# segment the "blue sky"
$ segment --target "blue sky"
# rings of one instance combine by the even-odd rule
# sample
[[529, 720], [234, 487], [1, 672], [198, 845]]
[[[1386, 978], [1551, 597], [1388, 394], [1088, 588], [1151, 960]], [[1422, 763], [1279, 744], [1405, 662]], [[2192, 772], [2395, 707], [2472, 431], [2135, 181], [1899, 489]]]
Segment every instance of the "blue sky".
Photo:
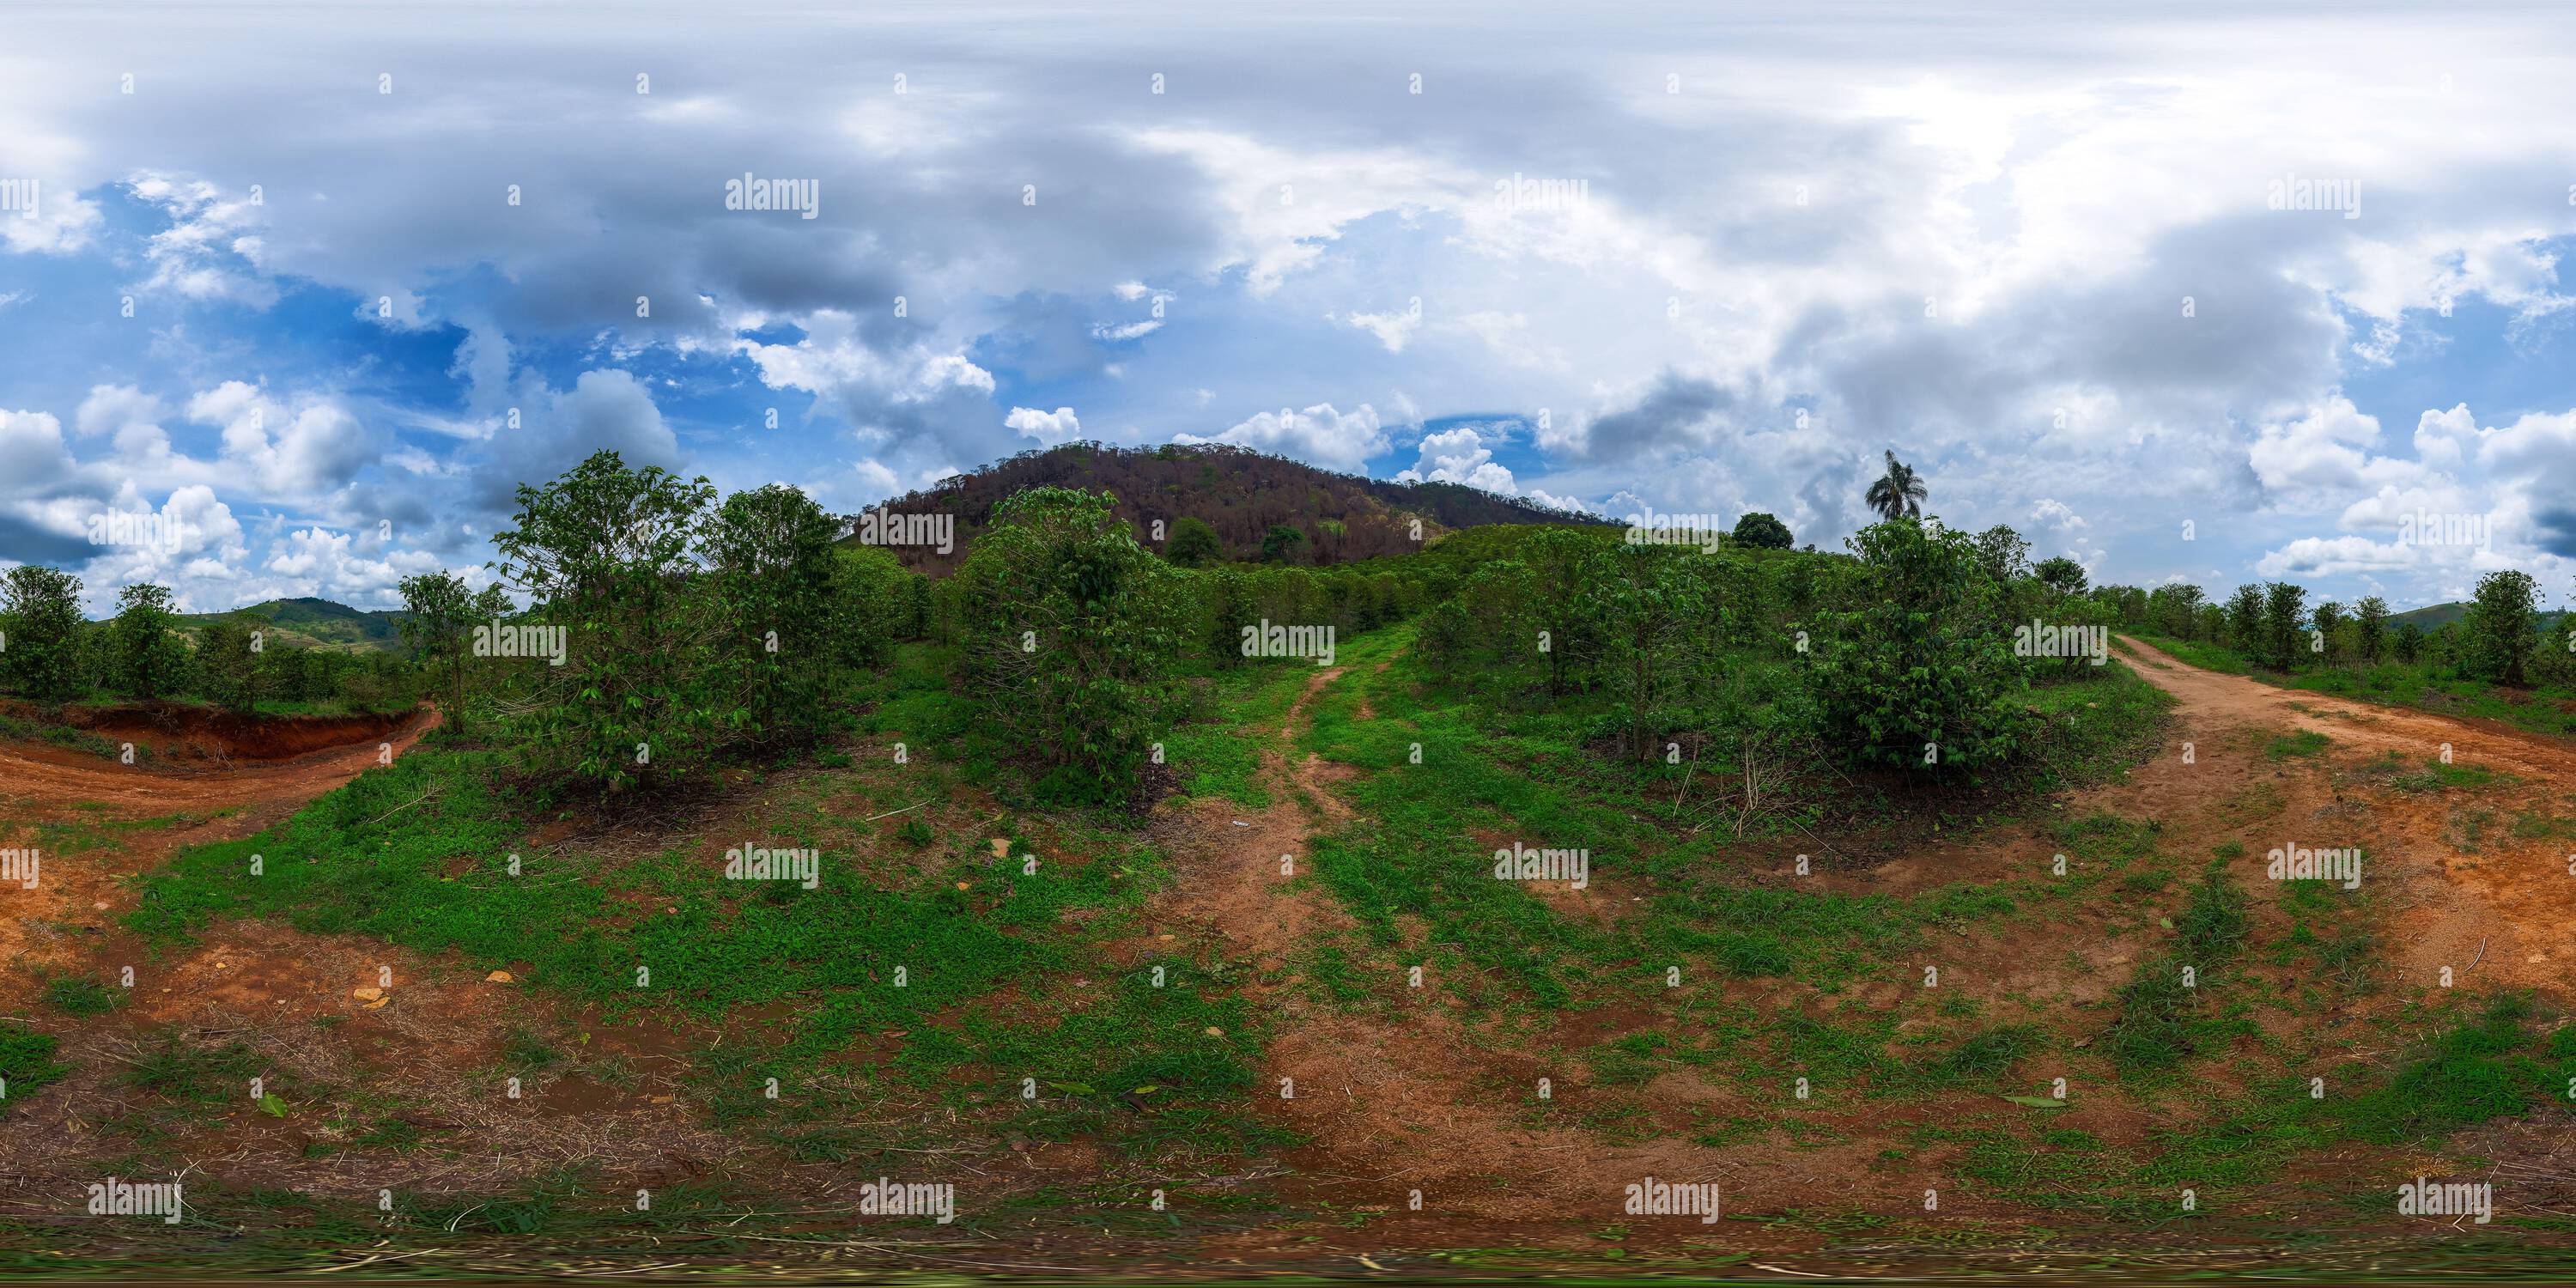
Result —
[[[482, 566], [513, 492], [604, 446], [738, 488], [787, 481], [843, 513], [1014, 452], [1062, 441], [1231, 441], [1377, 477], [1441, 477], [1613, 514], [1774, 512], [1826, 548], [1867, 520], [1858, 497], [1889, 448], [1924, 473], [1932, 511], [1957, 526], [2008, 523], [2109, 581], [2298, 579], [2339, 598], [2456, 599], [2486, 570], [2525, 567], [2562, 603], [2576, 550], [2576, 408], [2565, 261], [2576, 236], [2576, 135], [2561, 87], [2576, 16], [2561, 8], [1995, 5], [1929, 22], [1900, 7], [1628, 4], [1605, 9], [1328, 3], [1285, 8], [1156, 4], [779, 7], [722, 19], [671, 6], [186, 6], [133, 17], [35, 6], [0, 19], [0, 560], [74, 566], [99, 608], [127, 581], [163, 580], [198, 610], [302, 593], [385, 607], [401, 575]], [[727, 179], [810, 181], [814, 211], [727, 209]], [[101, 514], [163, 517], [144, 541], [92, 543]], [[2468, 546], [2414, 540], [2423, 516], [2477, 532]]]

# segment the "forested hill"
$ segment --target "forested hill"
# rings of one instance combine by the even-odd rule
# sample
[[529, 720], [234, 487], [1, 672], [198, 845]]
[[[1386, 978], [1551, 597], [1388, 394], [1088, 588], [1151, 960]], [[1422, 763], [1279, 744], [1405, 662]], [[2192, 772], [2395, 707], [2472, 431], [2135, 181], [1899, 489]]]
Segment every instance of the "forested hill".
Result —
[[404, 614], [398, 610], [361, 610], [317, 597], [267, 600], [225, 613], [181, 615], [176, 622], [191, 631], [219, 618], [249, 616], [273, 638], [285, 644], [350, 651], [381, 650], [407, 654], [399, 633]]
[[1260, 558], [1265, 536], [1275, 524], [1294, 528], [1305, 538], [1293, 547], [1296, 563], [1331, 564], [1415, 550], [1413, 519], [1420, 518], [1424, 541], [1449, 530], [1483, 525], [1598, 522], [1594, 518], [1457, 484], [1389, 482], [1323, 470], [1296, 461], [1227, 445], [1175, 445], [1130, 449], [1079, 443], [1019, 455], [883, 504], [882, 511], [896, 515], [953, 514], [956, 537], [950, 553], [908, 544], [891, 547], [908, 567], [938, 575], [956, 567], [1001, 500], [1024, 489], [1053, 485], [1114, 493], [1120, 515], [1147, 537], [1152, 521], [1195, 517], [1212, 526], [1228, 558]]

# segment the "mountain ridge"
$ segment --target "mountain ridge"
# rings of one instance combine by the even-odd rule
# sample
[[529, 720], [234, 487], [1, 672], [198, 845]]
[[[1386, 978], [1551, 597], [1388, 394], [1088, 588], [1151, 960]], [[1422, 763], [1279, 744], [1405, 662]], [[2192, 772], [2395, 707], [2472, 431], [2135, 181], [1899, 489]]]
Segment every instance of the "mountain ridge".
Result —
[[905, 566], [936, 575], [954, 570], [1005, 497], [1033, 486], [1064, 486], [1109, 492], [1117, 498], [1119, 517], [1133, 524], [1150, 548], [1162, 549], [1152, 524], [1162, 522], [1161, 538], [1184, 516], [1209, 523], [1229, 559], [1258, 559], [1269, 528], [1280, 524], [1299, 530], [1299, 563], [1334, 564], [1413, 551], [1456, 529], [1494, 524], [1601, 524], [1602, 518], [1454, 483], [1380, 480], [1332, 471], [1272, 454], [1224, 444], [1175, 444], [1131, 449], [1080, 441], [1016, 455], [870, 507], [870, 512], [908, 517], [948, 515], [954, 530], [950, 549], [882, 542]]

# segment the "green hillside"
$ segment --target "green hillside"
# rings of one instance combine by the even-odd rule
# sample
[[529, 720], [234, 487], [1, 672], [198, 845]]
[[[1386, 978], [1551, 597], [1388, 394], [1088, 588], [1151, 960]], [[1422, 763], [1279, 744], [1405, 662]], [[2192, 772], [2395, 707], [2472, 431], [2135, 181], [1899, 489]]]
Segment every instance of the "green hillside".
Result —
[[325, 599], [306, 597], [262, 602], [226, 613], [183, 615], [181, 622], [192, 628], [226, 617], [258, 618], [274, 639], [290, 645], [351, 651], [404, 651], [398, 628], [404, 614], [398, 610], [360, 610]]
[[[2392, 614], [2390, 618], [2391, 627], [2411, 622], [2424, 631], [2430, 631], [2458, 621], [2465, 616], [2470, 606], [2467, 602], [2452, 601]], [[2544, 630], [2555, 623], [2562, 611], [2543, 611], [2538, 616], [2539, 625]]]
[[2465, 602], [2447, 602], [2392, 614], [2389, 620], [2392, 626], [2411, 622], [2421, 629], [2429, 631], [2458, 620], [2466, 613], [2468, 606]]

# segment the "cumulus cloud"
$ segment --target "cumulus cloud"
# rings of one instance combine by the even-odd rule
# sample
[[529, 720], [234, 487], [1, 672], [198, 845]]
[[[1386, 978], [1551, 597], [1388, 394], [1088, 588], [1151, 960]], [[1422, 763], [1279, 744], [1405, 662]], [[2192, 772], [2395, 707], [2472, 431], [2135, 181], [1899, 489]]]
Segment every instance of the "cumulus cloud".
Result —
[[[1133, 63], [1060, 14], [992, 30], [862, 13], [853, 28], [913, 48], [915, 94], [851, 93], [835, 50], [709, 17], [666, 28], [653, 96], [631, 93], [632, 58], [577, 21], [512, 24], [470, 14], [407, 45], [400, 92], [352, 106], [344, 76], [365, 42], [328, 24], [249, 40], [218, 10], [139, 27], [102, 12], [15, 32], [0, 58], [10, 175], [40, 181], [32, 211], [0, 211], [14, 361], [11, 402], [51, 421], [0, 421], [2, 555], [60, 551], [58, 505], [105, 504], [127, 480], [164, 499], [201, 485], [247, 514], [298, 516], [245, 538], [260, 549], [392, 518], [458, 546], [458, 531], [597, 446], [742, 482], [779, 477], [857, 492], [971, 466], [1079, 431], [1072, 406], [1128, 439], [1235, 442], [1345, 470], [1420, 445], [1412, 473], [1509, 486], [1492, 433], [1415, 445], [1409, 426], [1518, 413], [1549, 494], [1632, 497], [1673, 512], [1775, 511], [1823, 545], [1864, 518], [1857, 495], [1887, 445], [1940, 484], [1930, 506], [1954, 523], [2030, 522], [2067, 535], [2104, 576], [2153, 581], [2184, 565], [2361, 567], [2345, 537], [2381, 544], [2417, 508], [2496, 515], [2499, 558], [2576, 553], [2575, 458], [2557, 414], [2469, 346], [2550, 347], [2571, 303], [2557, 276], [2570, 235], [2555, 92], [2576, 16], [2548, 10], [2238, 16], [2182, 7], [2073, 18], [2015, 6], [1897, 37], [1791, 12], [1748, 33], [1568, 24], [1542, 7], [1506, 4], [1465, 44], [1426, 12], [1292, 28], [1230, 12], [1174, 34], [1174, 94], [1104, 93]], [[821, 220], [724, 212], [716, 182], [754, 156], [803, 167], [823, 188]], [[2266, 188], [2293, 173], [2353, 183], [2363, 217], [2267, 205]], [[94, 92], [98, 48], [145, 68], [215, 60], [223, 77], [144, 76], [135, 97]], [[1561, 79], [1543, 106], [1527, 94], [1543, 64], [1659, 70]], [[2251, 515], [2181, 550], [2175, 516]], [[1527, 203], [1523, 181], [1583, 181], [1582, 201]], [[101, 302], [136, 296], [132, 326], [93, 324]], [[2470, 405], [2514, 406], [2514, 424], [2478, 427]], [[2430, 594], [2456, 573], [2387, 568]], [[1271, 407], [1219, 431], [1206, 409]], [[2424, 67], [2478, 69], [2437, 91]], [[501, 110], [544, 94], [544, 120]], [[330, 567], [392, 565], [356, 550]]]
[[1416, 466], [1397, 475], [1399, 481], [1431, 481], [1459, 483], [1506, 495], [1516, 495], [1520, 491], [1510, 470], [1494, 460], [1492, 451], [1484, 445], [1478, 429], [1462, 426], [1426, 435], [1420, 445], [1420, 459]]
[[1014, 407], [1005, 419], [1006, 427], [1025, 435], [1048, 447], [1077, 439], [1081, 433], [1081, 427], [1073, 407], [1060, 407], [1051, 413], [1025, 407]]
[[1347, 473], [1365, 473], [1365, 461], [1388, 450], [1390, 445], [1374, 406], [1364, 403], [1349, 413], [1342, 413], [1329, 403], [1319, 403], [1300, 410], [1258, 413], [1216, 435], [1205, 438], [1184, 432], [1173, 437], [1180, 444], [1221, 443], [1252, 448]]

